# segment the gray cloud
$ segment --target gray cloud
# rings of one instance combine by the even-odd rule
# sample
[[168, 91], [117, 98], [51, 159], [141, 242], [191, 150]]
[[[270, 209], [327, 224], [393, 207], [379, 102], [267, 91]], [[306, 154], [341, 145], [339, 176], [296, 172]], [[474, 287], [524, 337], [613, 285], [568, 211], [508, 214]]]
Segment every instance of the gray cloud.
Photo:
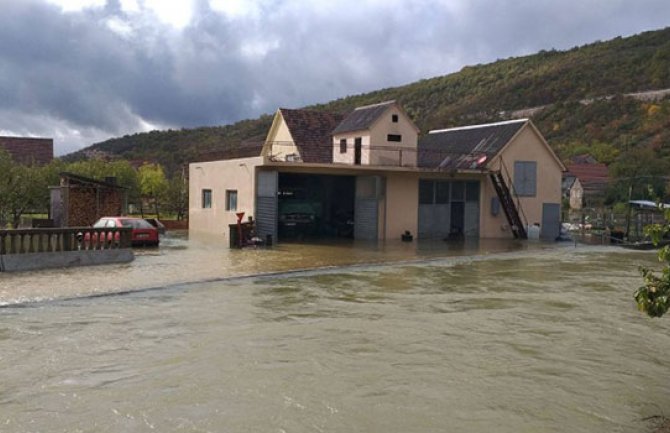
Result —
[[186, 127], [223, 124], [273, 111], [278, 106], [296, 107], [457, 71], [463, 66], [552, 48], [563, 49], [597, 40], [665, 27], [670, 16], [670, 3], [665, 0], [567, 0], [563, 1], [419, 0], [411, 1], [345, 0], [320, 4], [303, 0], [276, 0], [259, 2], [253, 13], [232, 17], [213, 11], [207, 0], [196, 0], [191, 24], [180, 30], [160, 22], [150, 11], [125, 14], [117, 0], [109, 0], [106, 7], [64, 13], [57, 7], [42, 0], [0, 1], [0, 133], [52, 136], [56, 139], [56, 153], [63, 154], [105, 138], [157, 127]]

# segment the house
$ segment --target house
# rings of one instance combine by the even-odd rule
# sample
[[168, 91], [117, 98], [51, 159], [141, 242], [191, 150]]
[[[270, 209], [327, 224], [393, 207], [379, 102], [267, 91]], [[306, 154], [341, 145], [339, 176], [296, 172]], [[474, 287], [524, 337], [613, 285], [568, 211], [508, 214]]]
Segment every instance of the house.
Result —
[[13, 160], [21, 164], [30, 165], [48, 165], [53, 159], [53, 139], [47, 138], [17, 137], [0, 136], [0, 148], [4, 149], [9, 153]]
[[609, 183], [609, 176], [608, 167], [604, 164], [598, 163], [594, 159], [581, 157], [577, 160], [573, 160], [566, 166], [567, 170], [563, 177], [563, 185], [564, 197], [569, 198], [570, 208], [576, 210], [586, 207], [593, 207], [602, 203]]
[[236, 222], [238, 211], [255, 218], [257, 235], [282, 241], [307, 237], [316, 238], [350, 237], [363, 240], [396, 240], [407, 231], [421, 239], [526, 237], [528, 226], [538, 224], [542, 238], [553, 239], [559, 234], [562, 171], [566, 170], [532, 122], [526, 119], [432, 131], [419, 140], [419, 130], [397, 101], [389, 101], [355, 109], [345, 117], [319, 111], [278, 109], [260, 153], [252, 157], [193, 163], [189, 165], [190, 190], [189, 219], [192, 232], [227, 234], [228, 225]]
[[60, 175], [60, 185], [50, 187], [51, 200], [50, 213], [56, 227], [80, 227], [92, 225], [95, 221], [104, 216], [116, 216], [125, 214], [127, 206], [127, 189], [117, 184], [115, 178], [107, 178], [104, 182], [94, 179], [63, 171]]

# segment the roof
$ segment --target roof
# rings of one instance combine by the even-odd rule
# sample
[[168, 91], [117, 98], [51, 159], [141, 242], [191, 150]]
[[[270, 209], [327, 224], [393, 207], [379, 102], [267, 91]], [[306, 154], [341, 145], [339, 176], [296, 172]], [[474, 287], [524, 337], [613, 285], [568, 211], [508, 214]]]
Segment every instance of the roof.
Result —
[[397, 103], [393, 100], [365, 106], [358, 107], [348, 114], [336, 128], [332, 132], [334, 135], [344, 133], [369, 129], [384, 112], [391, 106]]
[[98, 186], [109, 188], [124, 189], [128, 188], [119, 185], [114, 182], [102, 181], [96, 179], [90, 178], [69, 172], [61, 172], [60, 174], [61, 178], [69, 180], [68, 185], [76, 184], [80, 184]]
[[580, 164], [570, 164], [566, 166], [568, 171], [564, 176], [573, 176], [579, 180], [581, 185], [585, 191], [592, 190], [601, 190], [606, 187], [606, 186], [609, 181], [608, 167], [604, 164], [596, 163], [594, 164], [586, 163]]
[[302, 160], [309, 163], [332, 163], [332, 131], [342, 120], [343, 115], [318, 111], [298, 109], [291, 109], [279, 108], [282, 116], [300, 153]]
[[437, 168], [449, 170], [466, 169], [482, 169], [494, 156], [498, 154], [509, 141], [528, 123], [528, 118], [509, 121], [436, 130], [431, 131], [419, 140], [418, 147], [418, 166], [424, 168]]
[[630, 200], [629, 203], [630, 205], [640, 209], [648, 209], [653, 210], [666, 209], [670, 209], [670, 204], [664, 203], [657, 203], [653, 201], [647, 200]]
[[10, 155], [14, 161], [23, 164], [30, 164], [45, 165], [49, 163], [53, 160], [53, 139], [49, 138], [19, 137], [0, 136], [0, 148], [4, 148]]

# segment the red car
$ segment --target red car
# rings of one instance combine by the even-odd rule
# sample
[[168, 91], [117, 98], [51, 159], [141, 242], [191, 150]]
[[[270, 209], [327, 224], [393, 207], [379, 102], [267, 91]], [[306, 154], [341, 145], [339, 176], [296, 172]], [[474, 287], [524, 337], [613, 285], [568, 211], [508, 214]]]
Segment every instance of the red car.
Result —
[[[116, 228], [127, 227], [132, 228], [132, 232], [131, 242], [133, 246], [159, 246], [159, 233], [158, 229], [145, 220], [140, 218], [128, 217], [104, 217], [95, 222], [93, 228]], [[119, 233], [116, 233], [114, 241], [119, 242]], [[112, 241], [110, 232], [107, 242]]]

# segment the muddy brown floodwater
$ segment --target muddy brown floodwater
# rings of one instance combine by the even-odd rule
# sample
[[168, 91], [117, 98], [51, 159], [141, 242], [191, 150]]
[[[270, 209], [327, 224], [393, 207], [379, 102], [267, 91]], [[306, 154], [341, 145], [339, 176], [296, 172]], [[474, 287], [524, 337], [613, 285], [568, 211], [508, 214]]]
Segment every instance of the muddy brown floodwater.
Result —
[[[0, 404], [0, 432], [222, 432], [429, 432], [456, 431], [479, 432], [644, 432], [650, 428], [645, 418], [670, 412], [669, 319], [651, 320], [636, 311], [631, 294], [640, 283], [638, 266], [656, 264], [654, 254], [601, 247], [550, 246], [530, 243], [486, 242], [458, 247], [435, 244], [284, 245], [271, 250], [228, 251], [219, 241], [171, 237], [157, 250], [140, 251], [132, 264], [0, 276]], [[295, 268], [312, 270], [296, 273], [281, 273]], [[260, 273], [274, 274], [231, 278]], [[122, 292], [120, 296], [96, 296]]]

